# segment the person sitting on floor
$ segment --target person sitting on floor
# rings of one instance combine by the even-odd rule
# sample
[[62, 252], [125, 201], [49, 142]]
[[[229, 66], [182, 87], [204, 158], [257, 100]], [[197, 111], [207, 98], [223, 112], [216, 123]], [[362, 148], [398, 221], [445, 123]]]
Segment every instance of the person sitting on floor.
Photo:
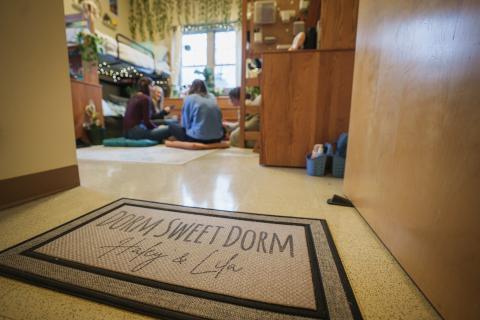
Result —
[[204, 81], [197, 79], [192, 82], [192, 84], [184, 101], [182, 112], [182, 126], [173, 123], [169, 125], [170, 132], [178, 141], [198, 142], [207, 144], [220, 142], [223, 138], [225, 133], [222, 124], [222, 114], [217, 104], [216, 98], [208, 92]]
[[[245, 117], [245, 131], [258, 131], [260, 123], [259, 113], [253, 114], [247, 114]], [[231, 103], [235, 106], [240, 106], [240, 87], [237, 87], [229, 91], [229, 95]], [[230, 146], [242, 147], [239, 144], [239, 139], [240, 129], [237, 125], [232, 131], [230, 135]], [[246, 148], [253, 148], [255, 145], [255, 141], [246, 141]], [[262, 98], [260, 96], [250, 105], [259, 105], [258, 100]]]
[[164, 120], [166, 115], [167, 116], [170, 112], [172, 107], [168, 106], [164, 107], [164, 93], [163, 89], [159, 86], [154, 86], [152, 91], [152, 95], [151, 97], [153, 104], [153, 113], [151, 118], [155, 120], [160, 119], [160, 120]]
[[170, 132], [167, 126], [162, 126], [158, 127], [150, 120], [153, 112], [153, 104], [150, 95], [153, 90], [153, 80], [147, 77], [141, 77], [137, 84], [138, 88], [138, 92], [133, 95], [128, 101], [123, 123], [124, 136], [129, 139], [133, 139], [137, 140], [142, 139], [146, 139], [155, 140], [161, 142], [170, 136]]

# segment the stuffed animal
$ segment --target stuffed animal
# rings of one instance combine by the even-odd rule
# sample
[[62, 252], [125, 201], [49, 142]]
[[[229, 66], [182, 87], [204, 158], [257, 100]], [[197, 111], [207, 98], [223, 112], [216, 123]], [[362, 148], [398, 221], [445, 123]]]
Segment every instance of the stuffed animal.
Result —
[[302, 48], [305, 41], [305, 32], [299, 32], [294, 38], [291, 47], [287, 50], [289, 51], [293, 51], [298, 50]]

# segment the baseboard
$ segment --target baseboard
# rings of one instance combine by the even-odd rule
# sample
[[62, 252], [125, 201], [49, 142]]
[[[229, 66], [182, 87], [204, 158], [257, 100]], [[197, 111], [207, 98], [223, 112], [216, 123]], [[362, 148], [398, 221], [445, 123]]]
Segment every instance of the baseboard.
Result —
[[0, 180], [0, 210], [39, 198], [72, 188], [80, 185], [79, 173], [77, 165], [64, 167], [55, 169], [26, 175], [2, 180]]

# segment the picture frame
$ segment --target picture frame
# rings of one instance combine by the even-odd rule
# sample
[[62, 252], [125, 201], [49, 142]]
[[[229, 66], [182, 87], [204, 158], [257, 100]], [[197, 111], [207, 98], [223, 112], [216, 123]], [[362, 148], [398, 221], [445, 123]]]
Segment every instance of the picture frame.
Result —
[[110, 12], [118, 16], [118, 0], [109, 0], [109, 2]]

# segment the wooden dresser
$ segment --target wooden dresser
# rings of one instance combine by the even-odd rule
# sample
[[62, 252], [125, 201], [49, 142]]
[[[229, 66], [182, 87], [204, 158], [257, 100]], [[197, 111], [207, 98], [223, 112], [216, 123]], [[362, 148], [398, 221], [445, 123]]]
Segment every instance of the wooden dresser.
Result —
[[83, 127], [83, 123], [85, 122], [85, 108], [89, 103], [91, 99], [95, 105], [101, 121], [103, 127], [104, 123], [102, 108], [102, 89], [101, 85], [97, 84], [80, 81], [71, 79], [71, 84], [72, 100], [74, 120], [75, 132], [75, 138], [83, 141], [88, 142], [89, 140], [85, 131]]
[[317, 21], [313, 11], [320, 13], [320, 32], [317, 43], [317, 50], [283, 51], [268, 51], [262, 53], [263, 65], [261, 81], [262, 95], [261, 120], [261, 146], [260, 163], [264, 165], [296, 167], [305, 167], [306, 161], [305, 157], [310, 152], [314, 144], [327, 142], [334, 143], [340, 134], [348, 130], [352, 91], [358, 9], [358, 0], [322, 0], [318, 2], [311, 1], [313, 22]]
[[296, 167], [304, 167], [306, 162], [305, 158], [315, 143], [334, 142], [342, 132], [348, 132], [353, 75], [354, 49], [350, 50], [307, 50], [288, 52], [272, 52], [263, 54], [262, 94], [263, 104], [261, 111], [261, 139], [262, 147], [260, 157], [260, 163], [264, 165]]

